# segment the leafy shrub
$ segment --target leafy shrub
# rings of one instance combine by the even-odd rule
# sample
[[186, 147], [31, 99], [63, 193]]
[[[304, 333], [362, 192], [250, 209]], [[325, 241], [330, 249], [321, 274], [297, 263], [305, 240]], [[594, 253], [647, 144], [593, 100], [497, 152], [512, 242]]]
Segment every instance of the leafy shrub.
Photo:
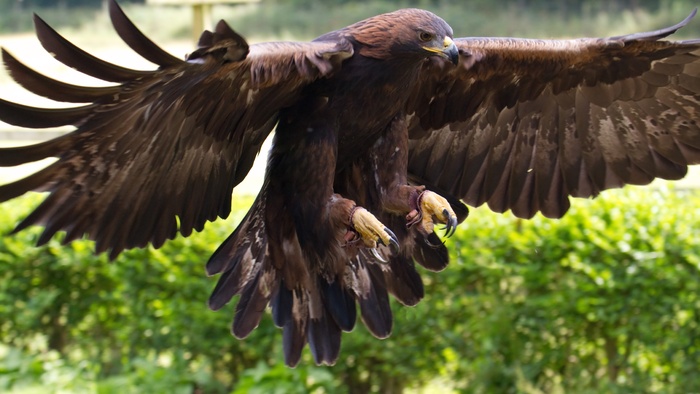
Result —
[[[245, 392], [252, 388], [268, 392], [275, 388], [289, 392], [399, 392], [408, 387], [421, 387], [436, 381], [462, 392], [574, 392], [691, 392], [700, 389], [700, 243], [696, 239], [700, 226], [700, 197], [693, 194], [631, 189], [607, 193], [595, 201], [578, 201], [561, 221], [538, 217], [528, 222], [477, 208], [448, 242], [453, 263], [442, 273], [424, 273], [427, 299], [413, 309], [394, 305], [395, 329], [391, 338], [382, 341], [372, 338], [360, 324], [354, 333], [344, 335], [340, 361], [333, 367], [314, 367], [308, 351], [297, 370], [281, 367], [281, 334], [267, 317], [248, 339], [239, 341], [228, 334], [232, 311], [210, 312], [204, 303], [216, 280], [205, 278], [203, 267], [208, 257], [246, 211], [241, 203], [230, 219], [209, 225], [203, 233], [171, 241], [161, 249], [130, 250], [112, 264], [103, 256], [93, 256], [90, 242], [75, 242], [63, 247], [57, 239], [42, 248], [31, 247], [40, 232], [39, 228], [0, 238], [0, 333], [5, 346], [0, 348], [0, 389], [61, 381], [100, 392]], [[39, 200], [34, 196], [0, 205], [0, 231], [6, 234]]]

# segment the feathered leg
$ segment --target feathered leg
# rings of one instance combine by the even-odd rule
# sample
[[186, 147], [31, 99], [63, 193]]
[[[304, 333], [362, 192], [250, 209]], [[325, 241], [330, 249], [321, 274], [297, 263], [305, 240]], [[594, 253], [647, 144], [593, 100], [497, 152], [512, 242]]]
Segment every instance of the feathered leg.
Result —
[[394, 119], [384, 136], [376, 142], [370, 154], [371, 171], [375, 174], [375, 188], [385, 191], [379, 195], [382, 209], [393, 214], [405, 214], [409, 227], [418, 224], [417, 229], [427, 237], [434, 233], [434, 224], [439, 223], [445, 224], [446, 235], [451, 236], [459, 222], [458, 217], [447, 199], [432, 191], [428, 190], [423, 186], [417, 186], [409, 185], [407, 177], [408, 155], [408, 132], [405, 117], [401, 115]]
[[[408, 227], [414, 227], [428, 243], [439, 244], [439, 239], [434, 232], [434, 226], [438, 223], [445, 224], [446, 233], [449, 237], [454, 231], [457, 224], [465, 219], [468, 212], [466, 206], [454, 198], [446, 198], [421, 186], [410, 185], [407, 176], [408, 152], [408, 133], [403, 115], [396, 117], [382, 136], [374, 145], [367, 155], [357, 159], [351, 167], [340, 174], [336, 183], [343, 194], [357, 200], [359, 204], [369, 207], [374, 213], [383, 212], [390, 216], [404, 216]], [[388, 223], [386, 216], [378, 215], [381, 221]], [[364, 195], [357, 194], [362, 190], [366, 191]], [[393, 230], [398, 231], [394, 225]]]
[[[435, 193], [408, 183], [406, 172], [408, 156], [408, 144], [406, 126], [402, 117], [397, 117], [368, 153], [355, 159], [353, 163], [336, 174], [335, 191], [352, 199], [375, 214], [379, 220], [395, 232], [400, 246], [399, 250], [391, 251], [387, 248], [378, 248], [382, 256], [378, 258], [364, 249], [348, 266], [358, 284], [353, 287], [358, 301], [363, 322], [376, 337], [383, 338], [390, 334], [392, 326], [392, 316], [386, 293], [391, 293], [397, 300], [405, 305], [416, 305], [424, 295], [423, 283], [415, 266], [414, 260], [430, 270], [437, 271], [445, 268], [448, 262], [447, 250], [438, 237], [432, 230], [433, 220], [442, 222], [453, 228], [457, 221], [466, 217], [466, 207], [455, 198], [451, 204]], [[420, 215], [431, 222], [415, 226], [407, 225], [407, 216], [412, 220]], [[365, 278], [370, 280], [358, 281]]]

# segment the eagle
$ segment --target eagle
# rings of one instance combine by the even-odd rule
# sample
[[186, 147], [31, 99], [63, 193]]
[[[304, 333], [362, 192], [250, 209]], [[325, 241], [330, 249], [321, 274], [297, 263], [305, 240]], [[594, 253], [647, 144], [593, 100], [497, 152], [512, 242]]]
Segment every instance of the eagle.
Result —
[[207, 261], [206, 274], [220, 276], [207, 304], [216, 311], [238, 296], [232, 327], [232, 334], [243, 339], [257, 327], [266, 309], [282, 332], [284, 357], [287, 365], [296, 366], [307, 344], [316, 364], [333, 364], [338, 359], [342, 332], [352, 331], [359, 318], [374, 336], [385, 339], [393, 329], [389, 294], [404, 305], [416, 305], [425, 295], [417, 265], [438, 272], [448, 265], [448, 250], [435, 229], [444, 225], [446, 237], [468, 216], [467, 206], [487, 205], [493, 210], [529, 219], [537, 213], [559, 219], [570, 206], [569, 197], [593, 198], [604, 190], [629, 184], [646, 185], [656, 178], [675, 180], [685, 176], [688, 165], [700, 164], [700, 40], [671, 41], [664, 39], [692, 20], [696, 10], [679, 24], [655, 31], [613, 37], [554, 40], [506, 38], [454, 38], [450, 25], [429, 11], [408, 8], [372, 17], [306, 42], [268, 42], [251, 45], [223, 21], [201, 35], [196, 49], [183, 59], [168, 54], [137, 29], [114, 0], [109, 1], [109, 13], [116, 32], [131, 49], [157, 66], [150, 70], [133, 70], [98, 59], [68, 41], [35, 15], [37, 39], [61, 63], [109, 83], [100, 87], [83, 87], [54, 80], [30, 68], [3, 48], [1, 57], [10, 76], [28, 91], [72, 106], [45, 110], [0, 99], [0, 120], [28, 129], [74, 125], [74, 131], [38, 144], [0, 149], [0, 166], [9, 167], [53, 157], [55, 162], [21, 180], [0, 186], [2, 203], [31, 191], [48, 193], [42, 203], [16, 226], [15, 232], [36, 224], [45, 227], [37, 242], [43, 244], [62, 231], [64, 244], [83, 237], [94, 241], [96, 253], [107, 253], [112, 260], [126, 249], [160, 245], [179, 234], [187, 236], [231, 212], [232, 190], [246, 177], [265, 139], [275, 130], [262, 187], [245, 217]]

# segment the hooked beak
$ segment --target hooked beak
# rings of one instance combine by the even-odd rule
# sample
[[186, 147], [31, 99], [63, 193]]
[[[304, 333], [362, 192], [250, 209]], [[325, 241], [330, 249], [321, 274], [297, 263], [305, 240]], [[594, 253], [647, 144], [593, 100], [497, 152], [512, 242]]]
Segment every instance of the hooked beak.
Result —
[[459, 61], [459, 51], [455, 43], [451, 38], [446, 36], [442, 45], [442, 47], [427, 47], [429, 46], [422, 47], [426, 50], [434, 53], [449, 60], [449, 61], [455, 65], [458, 65]]

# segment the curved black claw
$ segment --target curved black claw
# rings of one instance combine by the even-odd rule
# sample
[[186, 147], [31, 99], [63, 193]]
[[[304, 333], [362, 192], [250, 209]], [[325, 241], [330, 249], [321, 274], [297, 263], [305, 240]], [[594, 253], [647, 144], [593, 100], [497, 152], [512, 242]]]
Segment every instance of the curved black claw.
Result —
[[456, 216], [450, 215], [449, 211], [447, 209], [443, 209], [443, 214], [447, 219], [445, 226], [445, 227], [442, 229], [446, 231], [445, 236], [447, 237], [451, 237], [455, 233], [458, 223]]
[[381, 238], [378, 238], [377, 241], [378, 243], [389, 247], [392, 253], [393, 254], [397, 254], [399, 251], [399, 244], [398, 239], [396, 236], [389, 228], [385, 227], [384, 230], [389, 236], [390, 238], [389, 245], [387, 245], [383, 242]]
[[390, 262], [386, 259], [380, 254], [379, 253], [376, 248], [371, 248], [370, 251], [373, 256], [381, 263], [383, 264], [387, 264]]

